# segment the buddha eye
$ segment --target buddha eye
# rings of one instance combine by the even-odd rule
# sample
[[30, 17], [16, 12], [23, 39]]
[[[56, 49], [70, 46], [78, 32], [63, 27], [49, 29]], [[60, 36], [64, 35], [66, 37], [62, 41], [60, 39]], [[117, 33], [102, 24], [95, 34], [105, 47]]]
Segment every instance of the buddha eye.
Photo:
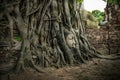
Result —
[[72, 36], [71, 39], [74, 39], [74, 36]]

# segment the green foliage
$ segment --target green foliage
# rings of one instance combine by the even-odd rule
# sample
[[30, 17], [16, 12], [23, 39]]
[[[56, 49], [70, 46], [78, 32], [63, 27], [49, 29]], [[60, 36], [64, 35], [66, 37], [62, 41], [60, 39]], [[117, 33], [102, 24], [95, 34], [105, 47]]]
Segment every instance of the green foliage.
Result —
[[77, 0], [77, 2], [82, 3], [84, 1], [82, 0]]
[[119, 2], [119, 0], [107, 0], [110, 2], [108, 3], [118, 4]]
[[16, 36], [15, 39], [20, 42], [22, 40], [21, 36]]
[[107, 2], [107, 0], [102, 0], [105, 2]]
[[93, 10], [92, 13], [97, 19], [99, 22], [103, 20], [104, 18], [104, 12], [102, 12], [98, 10]]

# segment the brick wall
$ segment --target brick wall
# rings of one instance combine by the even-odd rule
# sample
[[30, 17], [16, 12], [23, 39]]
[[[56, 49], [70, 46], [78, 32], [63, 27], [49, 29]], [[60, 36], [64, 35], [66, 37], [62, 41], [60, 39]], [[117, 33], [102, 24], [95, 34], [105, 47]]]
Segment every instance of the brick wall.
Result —
[[104, 54], [109, 54], [120, 53], [120, 26], [110, 26], [108, 27], [102, 27], [99, 29], [95, 29], [87, 28], [86, 30], [86, 34], [88, 38], [88, 39], [93, 46], [100, 52]]

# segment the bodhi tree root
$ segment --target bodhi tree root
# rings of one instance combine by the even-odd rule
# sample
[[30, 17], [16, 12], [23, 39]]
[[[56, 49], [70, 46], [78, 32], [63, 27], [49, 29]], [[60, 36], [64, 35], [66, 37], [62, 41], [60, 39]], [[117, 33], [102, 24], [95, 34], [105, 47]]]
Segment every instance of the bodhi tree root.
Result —
[[[5, 16], [1, 16], [3, 19], [6, 15], [6, 20], [9, 24], [4, 25], [3, 27], [7, 27], [5, 26], [8, 25], [10, 30], [11, 45], [13, 45], [14, 35], [13, 37], [14, 31], [13, 33], [14, 28], [17, 28], [22, 40], [19, 42], [21, 42], [20, 55], [18, 59], [16, 68], [18, 72], [22, 69], [25, 70], [25, 67], [29, 67], [30, 66], [40, 72], [45, 72], [40, 69], [40, 68], [54, 66], [58, 68], [67, 65], [72, 65], [76, 64], [83, 63], [93, 57], [106, 58], [108, 58], [97, 54], [98, 53], [89, 43], [85, 35], [85, 28], [82, 22], [81, 18], [80, 9], [76, 0], [69, 0], [71, 1], [65, 0], [42, 0], [44, 1], [36, 0], [31, 0], [33, 1], [27, 0], [16, 0], [19, 2], [15, 2], [18, 4], [13, 4], [12, 5], [13, 1], [5, 0], [4, 2], [5, 6], [0, 3], [2, 6], [0, 9], [3, 10], [1, 14]], [[13, 48], [14, 47], [10, 48], [13, 49]]]

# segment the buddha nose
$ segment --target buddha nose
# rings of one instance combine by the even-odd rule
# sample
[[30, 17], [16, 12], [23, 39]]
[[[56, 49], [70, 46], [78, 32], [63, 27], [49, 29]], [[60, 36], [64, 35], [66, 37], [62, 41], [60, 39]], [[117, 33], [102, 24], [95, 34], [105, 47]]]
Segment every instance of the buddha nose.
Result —
[[76, 47], [76, 43], [74, 39], [72, 45], [74, 49]]

